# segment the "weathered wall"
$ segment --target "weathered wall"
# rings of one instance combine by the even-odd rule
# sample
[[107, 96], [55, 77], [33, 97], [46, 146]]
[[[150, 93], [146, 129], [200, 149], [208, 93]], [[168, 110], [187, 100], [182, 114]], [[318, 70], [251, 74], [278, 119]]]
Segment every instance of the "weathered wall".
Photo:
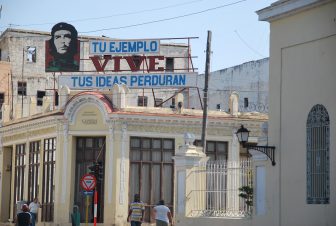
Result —
[[[208, 93], [209, 98], [208, 102], [209, 109], [215, 110], [219, 103], [222, 111], [229, 111], [229, 102], [228, 104], [229, 97], [233, 92], [237, 92], [239, 96], [239, 107], [241, 111], [257, 111], [268, 112], [268, 91], [269, 69], [269, 58], [244, 63], [243, 64], [217, 71], [211, 72], [209, 76], [209, 89]], [[190, 106], [200, 110], [199, 98], [196, 89], [191, 89]], [[197, 85], [200, 89], [201, 97], [203, 97], [204, 79], [204, 74], [199, 75]], [[249, 106], [248, 108], [244, 108], [244, 98], [248, 98]]]
[[[58, 90], [58, 75], [61, 73], [55, 73], [55, 80], [52, 72], [45, 73], [45, 41], [50, 39], [49, 32], [18, 30], [12, 29], [4, 32], [0, 39], [1, 58], [10, 62], [12, 73], [13, 89], [14, 99], [13, 97], [14, 118], [20, 118], [23, 104], [23, 118], [31, 115], [29, 108], [33, 98], [37, 98], [37, 91], [46, 91], [46, 95], [51, 99], [51, 108], [53, 108], [54, 91], [52, 90], [54, 87]], [[175, 44], [163, 43], [160, 47], [160, 55], [167, 57], [181, 57], [174, 59], [174, 69], [182, 69], [188, 67], [188, 59], [183, 57], [188, 57], [188, 49], [186, 44]], [[81, 41], [81, 49], [80, 58], [85, 60], [81, 60], [81, 70], [86, 72], [68, 73], [62, 73], [63, 75], [72, 74], [91, 74], [96, 72], [95, 68], [89, 57], [89, 39], [103, 39], [99, 37], [92, 37], [84, 36], [79, 38]], [[137, 106], [137, 97], [142, 94], [142, 90], [131, 90], [126, 96], [126, 106]], [[175, 93], [176, 89], [163, 91], [160, 89], [155, 92], [155, 97], [164, 99], [168, 98]], [[27, 96], [23, 96], [23, 101], [21, 96], [17, 95], [18, 91], [18, 82], [22, 81], [27, 82]], [[36, 62], [27, 62], [27, 47], [36, 47]], [[152, 90], [146, 89], [143, 94], [148, 97], [148, 106], [154, 107], [154, 100]], [[121, 60], [121, 70], [130, 70], [125, 60]], [[109, 61], [106, 67], [107, 71], [113, 69], [113, 61]], [[40, 113], [44, 109], [40, 106], [36, 106], [35, 113]], [[165, 67], [165, 61], [160, 61], [157, 67]], [[171, 106], [171, 100], [162, 106], [167, 107]], [[146, 63], [141, 67], [146, 71]], [[130, 71], [123, 71], [122, 73], [130, 74]], [[182, 72], [182, 70], [178, 70], [175, 72]]]

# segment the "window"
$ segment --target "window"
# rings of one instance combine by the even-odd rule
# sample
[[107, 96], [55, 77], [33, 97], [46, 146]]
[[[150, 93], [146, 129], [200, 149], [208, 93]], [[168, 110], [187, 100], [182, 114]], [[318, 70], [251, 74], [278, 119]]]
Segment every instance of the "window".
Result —
[[174, 139], [155, 138], [135, 137], [130, 137], [130, 167], [129, 202], [133, 201], [134, 194], [141, 194], [141, 200], [146, 204], [144, 217], [146, 222], [150, 222], [150, 212], [160, 199], [164, 199], [167, 205], [173, 213], [172, 207], [173, 209], [174, 167], [173, 158], [175, 151], [175, 143]]
[[0, 48], [0, 62], [2, 59], [2, 50]]
[[27, 49], [26, 61], [28, 62], [35, 63], [36, 61], [36, 47], [32, 47], [28, 46]]
[[54, 100], [55, 106], [58, 106], [59, 102], [59, 95], [57, 91], [55, 91]]
[[244, 98], [244, 108], [248, 108], [249, 104], [248, 98]]
[[27, 94], [27, 83], [25, 82], [18, 82], [18, 95], [26, 96]]
[[46, 92], [44, 91], [37, 91], [37, 106], [42, 106], [43, 104], [43, 98], [46, 94]]
[[[208, 160], [227, 160], [228, 152], [228, 144], [227, 142], [215, 141], [207, 141], [206, 144], [206, 155], [211, 158]], [[201, 146], [201, 140], [195, 140], [195, 142], [194, 142], [196, 146]]]
[[306, 144], [307, 146], [307, 204], [329, 204], [330, 188], [330, 183], [329, 185], [330, 178], [329, 171], [330, 173], [329, 158], [330, 128], [329, 129], [330, 122], [328, 113], [326, 109], [323, 105], [315, 105], [309, 113], [306, 126], [307, 138]]
[[2, 106], [4, 102], [4, 93], [0, 93], [0, 119], [2, 119], [2, 109], [1, 111], [2, 107]]
[[23, 195], [24, 189], [24, 181], [25, 161], [25, 144], [17, 144], [15, 148], [15, 167], [14, 186], [14, 215], [12, 216], [16, 216], [16, 205], [17, 201], [23, 201], [24, 199]]
[[42, 214], [41, 218], [43, 222], [52, 222], [54, 217], [54, 203], [55, 185], [55, 181], [54, 177], [55, 173], [55, 162], [56, 158], [55, 154], [56, 150], [56, 138], [49, 138], [44, 140], [44, 145], [43, 168], [42, 191]]
[[39, 171], [40, 157], [40, 143], [41, 142], [38, 141], [34, 142], [30, 142], [29, 155], [29, 164], [28, 183], [28, 201], [33, 201], [34, 197], [38, 197], [38, 190], [39, 189], [38, 184]]
[[155, 103], [154, 107], [162, 107], [163, 99], [161, 98], [155, 98]]
[[174, 70], [174, 58], [168, 57], [166, 59], [166, 72], [173, 72]]
[[148, 97], [146, 96], [138, 96], [138, 106], [147, 106], [148, 102]]

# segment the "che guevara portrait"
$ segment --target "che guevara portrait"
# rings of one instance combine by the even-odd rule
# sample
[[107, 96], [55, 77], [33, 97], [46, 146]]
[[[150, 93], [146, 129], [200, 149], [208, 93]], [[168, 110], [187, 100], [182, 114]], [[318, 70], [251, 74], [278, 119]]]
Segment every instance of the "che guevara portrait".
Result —
[[80, 53], [80, 43], [78, 39], [78, 35], [77, 31], [73, 25], [64, 22], [60, 22], [53, 26], [51, 32], [51, 36], [50, 40], [47, 40], [46, 43], [45, 72], [74, 72], [79, 71]]

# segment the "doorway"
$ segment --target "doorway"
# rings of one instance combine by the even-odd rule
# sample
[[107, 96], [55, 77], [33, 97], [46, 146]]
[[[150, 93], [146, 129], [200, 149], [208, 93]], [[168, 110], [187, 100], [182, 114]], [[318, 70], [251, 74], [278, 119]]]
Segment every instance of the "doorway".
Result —
[[99, 223], [103, 223], [104, 201], [104, 186], [105, 152], [105, 137], [77, 137], [76, 142], [76, 161], [75, 184], [75, 196], [74, 204], [78, 205], [81, 217], [81, 221], [82, 223], [86, 222], [86, 206], [88, 206], [88, 223], [93, 222], [93, 211], [94, 209], [93, 196], [88, 196], [88, 203], [86, 197], [83, 192], [83, 190], [80, 186], [80, 180], [84, 174], [90, 173], [89, 167], [93, 165], [97, 162], [101, 163], [103, 167], [103, 171], [102, 180], [97, 180], [96, 190], [98, 191], [98, 198], [97, 221]]

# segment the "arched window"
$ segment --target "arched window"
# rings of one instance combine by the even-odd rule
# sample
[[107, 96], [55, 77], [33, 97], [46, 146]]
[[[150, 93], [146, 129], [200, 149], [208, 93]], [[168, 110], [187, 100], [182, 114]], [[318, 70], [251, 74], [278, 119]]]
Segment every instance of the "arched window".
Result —
[[306, 141], [307, 149], [307, 204], [328, 204], [330, 195], [329, 182], [330, 178], [329, 173], [329, 153], [330, 133], [329, 126], [330, 124], [328, 112], [324, 106], [318, 104], [313, 107], [309, 113], [306, 127], [307, 133], [307, 143]]

